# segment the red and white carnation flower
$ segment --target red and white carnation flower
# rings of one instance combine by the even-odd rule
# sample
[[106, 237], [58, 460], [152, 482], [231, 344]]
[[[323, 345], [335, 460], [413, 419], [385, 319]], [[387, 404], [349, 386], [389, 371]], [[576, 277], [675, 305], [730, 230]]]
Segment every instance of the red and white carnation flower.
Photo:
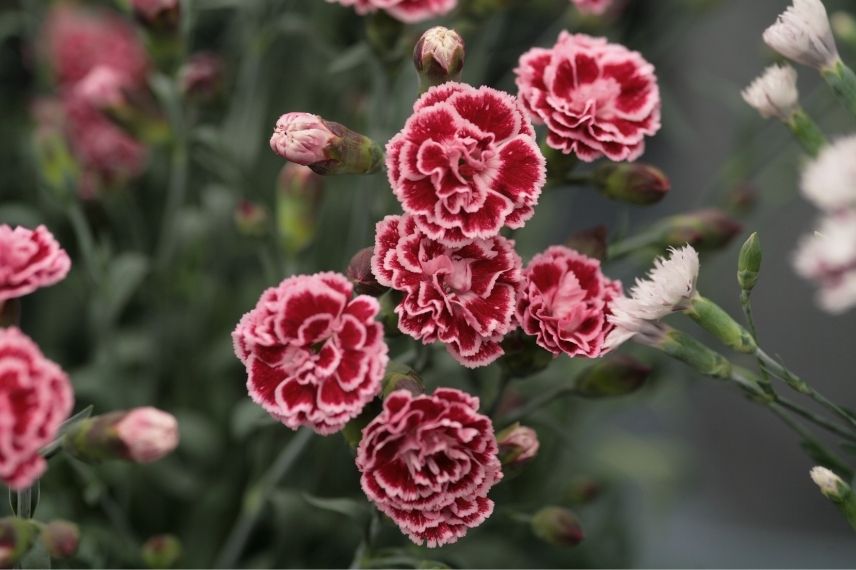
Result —
[[580, 356], [592, 358], [601, 356], [608, 351], [604, 347], [605, 338], [615, 327], [608, 321], [612, 301], [623, 294], [620, 282], [611, 280], [603, 275], [599, 261], [563, 246], [553, 246], [533, 258], [524, 272], [524, 282], [518, 297], [517, 308], [517, 318], [524, 332], [535, 337], [538, 345], [556, 355], [564, 353], [572, 357]]
[[604, 156], [613, 161], [633, 161], [644, 153], [645, 137], [657, 134], [661, 124], [661, 101], [654, 67], [637, 52], [629, 50], [621, 45], [608, 43], [606, 39], [562, 32], [556, 45], [552, 49], [534, 48], [523, 55], [516, 71], [520, 99], [535, 121], [546, 124], [549, 131], [547, 141], [549, 146], [566, 154], [573, 153], [583, 161], [590, 162]]
[[69, 257], [46, 227], [40, 226], [33, 230], [19, 226], [14, 228], [5, 224], [0, 226], [0, 304], [8, 300], [26, 295], [42, 287], [50, 286], [64, 279], [70, 270], [71, 262]]
[[486, 87], [478, 88], [451, 82], [431, 89], [414, 104], [414, 112], [400, 132], [387, 145], [387, 168], [390, 183], [405, 212], [411, 215], [422, 232], [431, 238], [451, 246], [460, 246], [474, 239], [491, 238], [504, 227], [519, 228], [532, 216], [545, 182], [545, 160], [537, 145], [531, 123], [514, 96]]
[[380, 10], [384, 11], [394, 18], [406, 23], [415, 23], [445, 15], [457, 7], [458, 0], [328, 0], [342, 5], [354, 7], [357, 13], [363, 15]]
[[501, 236], [475, 240], [463, 246], [451, 247], [432, 239], [421, 231], [413, 216], [388, 216], [377, 224], [372, 269], [378, 283], [405, 293], [403, 299], [396, 309], [401, 331], [425, 343], [442, 342], [457, 361], [470, 368], [488, 365], [504, 354], [499, 342], [515, 327], [513, 317], [517, 289], [521, 282], [521, 260], [515, 251], [513, 242]]
[[342, 274], [330, 272], [286, 278], [279, 286], [265, 291], [254, 309], [244, 316], [233, 333], [235, 352], [245, 365], [248, 373], [247, 385], [251, 398], [273, 416], [292, 429], [307, 425], [319, 434], [327, 435], [341, 430], [347, 422], [360, 414], [364, 406], [377, 395], [388, 360], [382, 325], [374, 320], [379, 310], [378, 300], [367, 296], [352, 297], [352, 285]]
[[32, 485], [44, 473], [47, 463], [38, 451], [54, 439], [61, 424], [68, 418], [73, 406], [73, 393], [68, 377], [59, 366], [44, 357], [36, 344], [15, 327], [0, 330], [0, 426], [0, 480], [13, 489], [23, 489]]
[[489, 491], [502, 477], [501, 466], [497, 454], [497, 444], [490, 418], [478, 413], [479, 399], [458, 390], [441, 387], [431, 395], [414, 395], [405, 390], [396, 391], [385, 400], [383, 411], [365, 428], [357, 453], [356, 463], [362, 474], [361, 483], [366, 495], [384, 513], [391, 518], [414, 543], [435, 547], [454, 542], [492, 515], [494, 503], [487, 496]]

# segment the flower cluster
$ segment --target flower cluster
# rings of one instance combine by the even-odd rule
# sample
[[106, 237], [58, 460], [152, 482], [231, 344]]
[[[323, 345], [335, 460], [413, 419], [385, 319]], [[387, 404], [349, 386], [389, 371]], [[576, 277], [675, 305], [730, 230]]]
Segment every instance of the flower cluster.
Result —
[[416, 23], [447, 14], [457, 7], [458, 0], [326, 0], [330, 2], [334, 2], [346, 6], [354, 7], [357, 13], [363, 15], [381, 10], [400, 21], [408, 23]]
[[555, 46], [549, 49], [533, 48], [522, 56], [516, 72], [520, 99], [535, 121], [546, 124], [548, 131], [547, 145], [566, 154], [574, 154], [583, 161], [590, 162], [604, 156], [614, 161], [636, 160], [644, 151], [645, 137], [655, 135], [661, 126], [659, 88], [653, 66], [638, 53], [617, 44], [608, 43], [606, 39], [562, 32]]
[[52, 234], [42, 225], [33, 230], [22, 227], [13, 227], [0, 224], [0, 305], [7, 300], [27, 295], [39, 288], [52, 285], [65, 278], [71, 267], [71, 262], [68, 255], [60, 246]]

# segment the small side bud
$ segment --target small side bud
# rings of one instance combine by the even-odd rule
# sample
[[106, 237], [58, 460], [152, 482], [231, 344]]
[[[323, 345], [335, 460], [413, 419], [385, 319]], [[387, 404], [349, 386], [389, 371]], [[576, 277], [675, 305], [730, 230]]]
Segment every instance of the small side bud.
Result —
[[573, 234], [566, 240], [565, 245], [570, 248], [589, 257], [600, 260], [606, 259], [608, 248], [608, 231], [605, 225], [599, 225], [592, 228], [582, 230]]
[[603, 487], [601, 483], [593, 478], [585, 477], [580, 477], [571, 481], [566, 490], [565, 496], [568, 502], [574, 506], [581, 506], [589, 504], [597, 498], [603, 491]]
[[627, 355], [614, 355], [601, 360], [582, 373], [574, 384], [573, 393], [586, 398], [602, 398], [622, 396], [635, 392], [645, 384], [652, 372], [652, 368]]
[[177, 447], [179, 440], [177, 421], [172, 415], [151, 407], [142, 407], [130, 410], [115, 412], [87, 419], [77, 423], [67, 434], [64, 441], [64, 448], [67, 453], [81, 460], [95, 462], [112, 459], [121, 459], [138, 463], [148, 463], [156, 461], [170, 453]]
[[707, 251], [721, 249], [728, 245], [742, 230], [742, 225], [723, 211], [711, 208], [674, 216], [665, 219], [659, 226], [662, 233], [662, 245], [669, 247], [681, 247], [688, 244], [700, 251]]
[[369, 174], [379, 171], [383, 161], [383, 152], [374, 141], [339, 124], [308, 113], [289, 113], [281, 116], [276, 125], [270, 143], [272, 150], [288, 161], [309, 167], [318, 174], [325, 175], [350, 174]]
[[406, 390], [415, 395], [419, 395], [425, 392], [424, 384], [421, 378], [417, 372], [408, 366], [391, 361], [382, 380], [382, 394], [385, 399], [392, 393], [398, 390]]
[[464, 66], [465, 56], [465, 42], [458, 32], [444, 27], [439, 26], [429, 29], [424, 33], [416, 44], [413, 54], [414, 65], [419, 76], [423, 91], [427, 91], [429, 87], [452, 81], [458, 81]]
[[41, 530], [40, 539], [51, 558], [58, 559], [66, 559], [72, 557], [77, 551], [79, 545], [80, 533], [79, 528], [76, 524], [62, 520], [54, 520], [44, 525]]
[[23, 558], [33, 545], [39, 532], [35, 524], [31, 521], [15, 517], [0, 518], [0, 568], [12, 568]]
[[542, 540], [555, 546], [572, 547], [579, 545], [584, 540], [584, 533], [580, 522], [573, 512], [565, 508], [550, 506], [540, 510], [532, 517], [531, 526], [533, 533]]
[[132, 0], [132, 9], [135, 17], [143, 26], [154, 31], [161, 32], [172, 32], [178, 29], [181, 13], [180, 0]]
[[737, 277], [739, 285], [743, 291], [751, 291], [758, 282], [762, 261], [762, 251], [760, 242], [757, 233], [753, 233], [746, 241], [741, 248], [739, 256]]
[[286, 250], [292, 254], [300, 252], [313, 241], [316, 231], [319, 207], [323, 196], [324, 183], [322, 177], [316, 174], [308, 167], [293, 163], [289, 163], [283, 167], [279, 176], [276, 207], [276, 228]]
[[346, 271], [346, 275], [354, 285], [354, 290], [356, 294], [363, 294], [377, 297], [385, 293], [389, 288], [379, 284], [372, 271], [371, 265], [371, 261], [373, 254], [373, 247], [366, 247], [357, 252], [352, 258]]
[[173, 535], [165, 534], [151, 537], [143, 544], [141, 554], [144, 562], [147, 568], [154, 569], [165, 569], [174, 568], [181, 557], [182, 551], [182, 546], [179, 540]]
[[534, 375], [546, 369], [555, 358], [554, 355], [538, 346], [534, 337], [523, 334], [521, 330], [506, 336], [502, 343], [504, 354], [498, 363], [512, 378], [523, 378]]
[[829, 469], [820, 466], [816, 466], [811, 469], [810, 474], [812, 480], [818, 487], [823, 495], [834, 502], [841, 502], [850, 492], [849, 486], [837, 475]]
[[537, 434], [533, 428], [515, 423], [502, 431], [496, 436], [499, 449], [499, 455], [502, 465], [506, 467], [518, 468], [532, 461], [537, 455], [540, 445]]
[[241, 235], [252, 237], [258, 237], [264, 235], [268, 229], [269, 215], [266, 209], [262, 205], [246, 200], [241, 200], [236, 208], [234, 216], [235, 224], [238, 231]]
[[598, 190], [605, 196], [614, 200], [640, 205], [651, 205], [660, 201], [670, 192], [670, 182], [667, 176], [659, 169], [651, 165], [640, 163], [606, 163], [594, 170], [593, 181]]
[[726, 196], [725, 201], [725, 207], [728, 212], [738, 217], [749, 215], [756, 207], [759, 200], [759, 192], [757, 187], [749, 182], [744, 181], [738, 183], [731, 187]]
[[219, 95], [223, 87], [223, 62], [219, 55], [212, 52], [198, 52], [190, 56], [188, 60], [181, 68], [179, 72], [179, 85], [182, 94], [189, 99], [200, 101], [209, 101]]

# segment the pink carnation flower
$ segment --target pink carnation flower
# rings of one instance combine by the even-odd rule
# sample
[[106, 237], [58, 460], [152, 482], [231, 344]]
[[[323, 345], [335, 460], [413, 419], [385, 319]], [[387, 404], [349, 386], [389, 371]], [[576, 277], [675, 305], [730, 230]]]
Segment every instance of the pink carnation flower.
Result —
[[524, 272], [524, 284], [519, 295], [517, 305], [517, 318], [525, 333], [536, 337], [537, 344], [556, 355], [564, 353], [570, 356], [598, 357], [605, 353], [604, 340], [614, 327], [608, 320], [612, 300], [622, 295], [621, 282], [609, 280], [602, 274], [599, 260], [588, 257], [564, 246], [553, 246], [533, 258]]
[[357, 453], [356, 463], [362, 474], [361, 483], [365, 494], [415, 543], [436, 547], [455, 542], [490, 516], [493, 510], [493, 501], [487, 498], [488, 492], [503, 476], [497, 454], [497, 445], [490, 419], [478, 413], [479, 400], [458, 390], [441, 387], [432, 395], [415, 396], [405, 390], [396, 391], [386, 399], [383, 411], [365, 428]]
[[412, 216], [388, 216], [377, 224], [372, 269], [378, 283], [405, 293], [403, 299], [395, 310], [399, 317], [399, 327], [401, 331], [425, 343], [442, 342], [452, 356], [464, 366], [471, 368], [488, 365], [504, 353], [499, 343], [514, 328], [513, 317], [516, 293], [521, 281], [521, 260], [514, 250], [514, 243], [500, 236], [475, 241], [460, 247], [449, 247], [423, 234]]
[[577, 9], [582, 13], [599, 15], [604, 13], [613, 5], [613, 0], [571, 0]]
[[7, 300], [27, 295], [39, 288], [52, 285], [65, 278], [71, 267], [70, 259], [51, 233], [43, 226], [39, 226], [34, 230], [6, 225], [0, 225], [0, 305]]
[[176, 418], [170, 414], [152, 407], [141, 407], [129, 411], [115, 426], [117, 436], [124, 446], [129, 459], [138, 463], [150, 463], [158, 460], [170, 453], [176, 448], [179, 442], [178, 424]]
[[414, 23], [445, 15], [452, 11], [457, 6], [458, 0], [328, 0], [328, 2], [335, 2], [345, 6], [353, 6], [357, 13], [363, 15], [380, 10], [386, 11], [390, 16], [406, 23]]
[[620, 45], [608, 43], [606, 39], [562, 32], [557, 43], [552, 49], [534, 48], [523, 55], [516, 71], [520, 99], [536, 122], [545, 123], [549, 131], [547, 142], [549, 146], [566, 154], [574, 153], [583, 161], [590, 162], [604, 156], [614, 161], [632, 161], [644, 154], [644, 137], [654, 135], [661, 126], [659, 89], [654, 67], [639, 54]]
[[12, 489], [23, 489], [33, 484], [46, 469], [46, 461], [39, 454], [39, 450], [54, 439], [60, 426], [70, 414], [73, 404], [73, 393], [68, 377], [57, 365], [45, 358], [34, 342], [16, 328], [0, 329], [0, 421], [0, 479]]
[[414, 112], [403, 129], [387, 145], [387, 167], [390, 184], [406, 212], [412, 215], [420, 229], [431, 238], [452, 246], [459, 246], [478, 238], [491, 238], [504, 227], [519, 228], [531, 217], [545, 181], [545, 161], [537, 145], [531, 123], [514, 97], [487, 87], [478, 88], [451, 82], [431, 89], [414, 104]]
[[319, 434], [326, 435], [341, 430], [347, 422], [360, 414], [364, 406], [378, 394], [388, 358], [381, 324], [375, 321], [379, 308], [377, 300], [367, 296], [352, 297], [352, 284], [338, 273], [320, 273], [315, 275], [291, 277], [264, 292], [256, 307], [244, 316], [233, 333], [235, 352], [247, 368], [250, 398], [292, 430], [307, 424]]

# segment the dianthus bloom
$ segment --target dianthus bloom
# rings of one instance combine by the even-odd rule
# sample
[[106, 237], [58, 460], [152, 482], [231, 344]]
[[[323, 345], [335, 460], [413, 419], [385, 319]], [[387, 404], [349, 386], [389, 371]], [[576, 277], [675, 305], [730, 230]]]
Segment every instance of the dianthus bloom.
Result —
[[39, 288], [52, 285], [65, 278], [71, 267], [70, 259], [51, 233], [42, 225], [33, 230], [18, 226], [14, 228], [8, 225], [0, 225], [0, 305], [7, 300], [27, 295]]
[[797, 272], [803, 277], [816, 281], [821, 288], [817, 301], [823, 309], [831, 313], [842, 313], [856, 306], [856, 209], [826, 217], [816, 232], [803, 238], [795, 255], [794, 262]]
[[396, 391], [386, 399], [383, 411], [365, 428], [357, 453], [356, 463], [362, 474], [361, 484], [368, 497], [415, 543], [435, 547], [455, 542], [490, 516], [494, 505], [487, 495], [492, 486], [502, 478], [501, 466], [497, 456], [497, 444], [490, 419], [478, 413], [479, 400], [456, 389], [440, 388], [431, 395], [415, 396], [405, 390]]
[[249, 372], [247, 385], [251, 398], [273, 416], [292, 429], [307, 425], [320, 434], [327, 435], [341, 430], [348, 421], [359, 415], [365, 405], [378, 394], [388, 358], [381, 324], [374, 320], [380, 308], [376, 299], [366, 296], [352, 297], [352, 285], [343, 275], [328, 272], [285, 279], [280, 285], [264, 292], [256, 307], [244, 316], [233, 333], [235, 351]]
[[639, 54], [620, 45], [608, 43], [606, 39], [562, 32], [556, 45], [552, 49], [534, 48], [523, 55], [516, 71], [520, 99], [536, 122], [545, 123], [549, 131], [547, 141], [549, 146], [566, 154], [573, 153], [583, 161], [590, 162], [604, 156], [614, 161], [633, 161], [644, 153], [645, 137], [656, 134], [661, 126], [661, 101], [654, 67]]
[[451, 246], [462, 245], [473, 239], [493, 237], [504, 227], [519, 228], [531, 217], [545, 181], [545, 161], [537, 145], [531, 123], [513, 96], [487, 87], [477, 89], [467, 85], [450, 82], [431, 89], [415, 103], [413, 115], [408, 119], [403, 130], [388, 143], [386, 160], [390, 184], [406, 212], [412, 215], [418, 227], [431, 238]]
[[517, 302], [517, 318], [524, 332], [535, 337], [538, 345], [556, 355], [564, 353], [570, 356], [598, 357], [605, 353], [604, 340], [614, 327], [608, 320], [611, 302], [622, 294], [621, 283], [605, 277], [601, 271], [600, 262], [563, 246], [554, 246], [533, 258], [524, 272], [524, 283]]
[[327, 0], [346, 6], [353, 6], [358, 14], [364, 15], [379, 10], [383, 10], [394, 18], [406, 23], [414, 23], [445, 15], [452, 11], [457, 6], [458, 0]]
[[411, 216], [388, 216], [377, 224], [372, 269], [379, 284], [404, 292], [404, 298], [395, 310], [399, 317], [399, 327], [401, 331], [425, 343], [442, 342], [453, 357], [466, 367], [486, 366], [504, 353], [499, 343], [514, 328], [513, 317], [517, 289], [521, 281], [521, 260], [514, 250], [512, 242], [500, 236], [475, 241], [460, 247], [448, 247], [424, 235]]
[[599, 15], [604, 13], [613, 5], [613, 0], [571, 0], [577, 9], [582, 13]]
[[823, 148], [818, 157], [807, 166], [803, 173], [801, 186], [804, 196], [818, 207], [829, 212], [833, 212], [856, 207], [856, 135], [839, 140]]
[[775, 117], [783, 121], [788, 121], [799, 108], [799, 96], [797, 86], [797, 71], [789, 65], [774, 65], [767, 68], [762, 75], [755, 79], [747, 88], [742, 91], [742, 96], [745, 102], [757, 110], [762, 117], [767, 118]]
[[46, 462], [38, 451], [54, 439], [60, 426], [70, 414], [73, 404], [73, 394], [69, 379], [59, 366], [45, 358], [34, 342], [16, 328], [0, 329], [0, 415], [3, 419], [0, 425], [0, 479], [12, 489], [23, 489], [33, 484], [46, 469]]
[[825, 7], [821, 0], [793, 0], [793, 4], [777, 18], [777, 22], [768, 28], [763, 35], [765, 43], [780, 54], [796, 62], [819, 69], [831, 66], [840, 59]]

